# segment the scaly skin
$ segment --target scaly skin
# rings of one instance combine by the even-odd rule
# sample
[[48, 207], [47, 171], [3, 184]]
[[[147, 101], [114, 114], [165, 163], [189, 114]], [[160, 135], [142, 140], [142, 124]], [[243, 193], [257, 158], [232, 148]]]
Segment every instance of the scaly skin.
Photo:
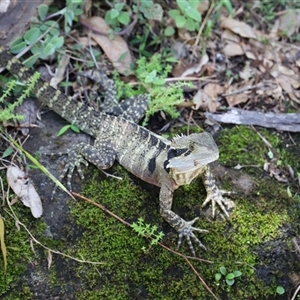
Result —
[[[189, 183], [198, 176], [202, 176], [207, 192], [207, 197], [203, 205], [207, 205], [211, 200], [213, 209], [212, 213], [215, 214], [215, 203], [219, 205], [224, 214], [228, 217], [228, 213], [226, 209], [227, 201], [221, 194], [225, 193], [217, 187], [207, 164], [218, 159], [218, 149], [211, 135], [207, 133], [195, 134], [188, 136], [179, 136], [170, 141], [157, 135], [127, 119], [110, 115], [96, 111], [93, 108], [64, 95], [61, 91], [53, 88], [46, 82], [39, 79], [32, 92], [39, 100], [69, 122], [76, 125], [84, 132], [95, 138], [94, 146], [83, 143], [76, 145], [69, 152], [69, 159], [63, 172], [65, 176], [67, 172], [68, 184], [71, 190], [71, 177], [75, 167], [83, 179], [83, 174], [80, 166], [81, 162], [87, 165], [87, 161], [95, 165], [102, 170], [110, 168], [116, 160], [132, 174], [149, 183], [160, 187], [159, 201], [161, 216], [179, 233], [178, 248], [180, 245], [183, 237], [186, 237], [190, 248], [195, 257], [195, 252], [192, 244], [191, 237], [200, 247], [205, 248], [192, 231], [208, 232], [191, 226], [197, 219], [187, 222], [171, 210], [174, 190], [181, 186]], [[25, 83], [32, 77], [32, 72], [23, 66], [20, 61], [8, 52], [6, 48], [0, 46], [0, 66], [7, 69]], [[115, 97], [115, 83], [102, 74], [102, 79], [98, 80], [104, 88], [106, 97]], [[145, 110], [145, 104], [141, 104], [138, 109]], [[135, 115], [130, 119], [137, 120]]]

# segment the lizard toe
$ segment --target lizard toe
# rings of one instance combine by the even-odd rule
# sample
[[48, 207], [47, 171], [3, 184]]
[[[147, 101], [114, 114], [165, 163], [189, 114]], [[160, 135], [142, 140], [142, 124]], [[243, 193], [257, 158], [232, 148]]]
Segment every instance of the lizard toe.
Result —
[[207, 230], [206, 230], [198, 228], [192, 226], [198, 219], [198, 217], [197, 217], [191, 221], [187, 222], [186, 220], [184, 227], [177, 232], [179, 233], [178, 240], [177, 249], [179, 249], [181, 245], [184, 236], [184, 238], [186, 238], [188, 245], [193, 256], [196, 256], [192, 240], [201, 248], [205, 250], [206, 250], [206, 248], [194, 234], [193, 231], [195, 231], [203, 233], [207, 233], [209, 231]]
[[221, 212], [226, 216], [224, 217], [228, 219], [230, 218], [228, 210], [233, 209], [234, 205], [233, 201], [222, 196], [225, 194], [232, 194], [235, 192], [230, 192], [222, 190], [221, 190], [217, 188], [213, 193], [208, 194], [205, 200], [202, 205], [202, 207], [205, 207], [210, 201], [212, 205], [212, 217], [215, 218], [216, 212], [216, 203], [219, 208], [220, 208]]

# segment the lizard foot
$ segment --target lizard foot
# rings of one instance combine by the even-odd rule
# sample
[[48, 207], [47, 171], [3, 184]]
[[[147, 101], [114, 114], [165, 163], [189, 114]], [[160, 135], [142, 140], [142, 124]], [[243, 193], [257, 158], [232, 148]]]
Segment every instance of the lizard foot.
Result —
[[[88, 164], [88, 161], [84, 159], [84, 158], [78, 151], [77, 147], [73, 147], [75, 148], [71, 148], [67, 153], [67, 156], [66, 163], [58, 179], [60, 181], [62, 181], [64, 177], [67, 177], [67, 185], [69, 190], [71, 191], [72, 189], [71, 181], [74, 170], [77, 169], [77, 171], [79, 175], [82, 180], [84, 179], [84, 175], [80, 164], [84, 164], [87, 168]], [[53, 199], [57, 189], [57, 185], [56, 185], [53, 190], [51, 198]]]
[[189, 246], [191, 253], [192, 251], [193, 256], [196, 256], [194, 248], [192, 243], [191, 238], [198, 244], [198, 246], [206, 250], [206, 248], [194, 234], [193, 231], [195, 231], [203, 233], [207, 233], [209, 231], [207, 230], [201, 229], [193, 227], [192, 226], [198, 219], [198, 217], [197, 217], [191, 221], [185, 221], [185, 224], [183, 228], [179, 230], [178, 229], [179, 234], [177, 248], [178, 250], [181, 245], [183, 237], [185, 237]]
[[228, 210], [232, 209], [235, 206], [233, 201], [222, 196], [226, 194], [228, 195], [233, 194], [235, 193], [233, 192], [226, 191], [219, 189], [216, 185], [212, 190], [208, 191], [208, 194], [205, 200], [202, 205], [202, 207], [205, 207], [210, 201], [212, 204], [212, 216], [214, 219], [215, 215], [216, 207], [216, 203], [217, 203], [219, 207], [224, 214], [227, 219], [229, 219], [229, 215]]

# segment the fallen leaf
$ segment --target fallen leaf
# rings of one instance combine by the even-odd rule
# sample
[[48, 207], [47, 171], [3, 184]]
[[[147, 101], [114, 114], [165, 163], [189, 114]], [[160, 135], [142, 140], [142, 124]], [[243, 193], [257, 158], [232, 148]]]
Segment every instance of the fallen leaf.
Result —
[[47, 258], [48, 264], [48, 269], [49, 271], [52, 263], [52, 253], [49, 249], [48, 252]]
[[7, 181], [9, 185], [17, 196], [18, 196], [25, 206], [30, 207], [32, 215], [36, 218], [39, 218], [42, 214], [43, 208], [42, 210], [42, 205], [41, 200], [34, 187], [29, 181], [29, 180], [25, 173], [17, 167], [12, 165], [7, 168]]
[[228, 29], [241, 36], [245, 38], [249, 38], [256, 39], [256, 36], [253, 28], [244, 22], [239, 21], [231, 18], [223, 18], [223, 20], [221, 22], [221, 26], [224, 28]]
[[285, 34], [284, 35], [289, 37], [293, 35], [294, 33], [298, 31], [299, 27], [299, 20], [300, 10], [298, 9], [296, 10], [292, 9], [294, 10], [289, 10], [284, 14], [279, 17], [279, 22], [278, 31], [279, 35]]
[[244, 102], [248, 101], [248, 100], [250, 96], [249, 91], [248, 93], [247, 88], [252, 86], [253, 84], [253, 78], [252, 80], [240, 83], [237, 83], [230, 86], [228, 88], [226, 91], [226, 94], [233, 94], [231, 95], [225, 96], [227, 102], [230, 107], [232, 107]]
[[237, 56], [245, 54], [242, 48], [239, 44], [232, 42], [228, 42], [226, 46], [223, 49], [225, 55], [228, 56]]
[[5, 234], [3, 218], [0, 215], [0, 242], [1, 250], [3, 258], [4, 266], [4, 271], [6, 271], [7, 267], [7, 252], [5, 242], [4, 236]]
[[[194, 109], [197, 110], [200, 108], [204, 110], [208, 110], [208, 111], [213, 113], [214, 112], [220, 107], [220, 103], [217, 101], [216, 97], [214, 98], [202, 90], [198, 90], [196, 94], [194, 96], [192, 101], [194, 104]], [[208, 89], [210, 93], [210, 88], [208, 88]]]
[[204, 54], [201, 59], [199, 63], [188, 69], [184, 71], [181, 75], [181, 77], [186, 77], [192, 74], [200, 72], [203, 67], [208, 63], [209, 59], [208, 55], [206, 54]]
[[10, 0], [0, 0], [0, 13], [4, 13], [8, 11], [7, 10], [10, 4]]
[[96, 16], [97, 17], [85, 18], [87, 19], [81, 18], [81, 23], [90, 29], [89, 32], [90, 37], [96, 41], [97, 43], [103, 50], [115, 68], [120, 73], [126, 75], [133, 74], [130, 68], [133, 61], [128, 45], [122, 37], [118, 35], [113, 35], [115, 36], [111, 39], [108, 37], [111, 32], [111, 28], [106, 24], [104, 19], [100, 17]]
[[59, 83], [64, 80], [64, 74], [66, 69], [68, 65], [70, 60], [70, 56], [64, 53], [59, 62], [58, 68], [56, 68], [54, 77], [50, 80], [50, 84], [53, 88], [57, 89]]

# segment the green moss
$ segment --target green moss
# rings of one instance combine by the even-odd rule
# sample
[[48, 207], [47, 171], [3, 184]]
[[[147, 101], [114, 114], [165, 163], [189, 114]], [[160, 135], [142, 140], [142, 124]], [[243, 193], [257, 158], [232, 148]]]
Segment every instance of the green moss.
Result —
[[[265, 162], [269, 162], [274, 158], [276, 159], [275, 163], [279, 166], [285, 166], [289, 165], [298, 170], [300, 169], [299, 152], [297, 145], [293, 144], [289, 136], [282, 139], [285, 135], [280, 135], [272, 130], [264, 129], [259, 129], [258, 133], [249, 127], [243, 126], [237, 126], [230, 129], [226, 129], [223, 131], [218, 139], [218, 143], [220, 150], [220, 157], [219, 161], [227, 166], [233, 167], [239, 164], [247, 167], [247, 172], [251, 174], [256, 174], [260, 173]], [[267, 145], [259, 135], [259, 134], [269, 142], [272, 148], [270, 150]]]
[[[148, 240], [97, 207], [83, 201], [69, 201], [70, 213], [70, 222], [65, 229], [66, 237], [58, 241], [44, 241], [49, 245], [80, 259], [101, 262], [99, 265], [84, 264], [58, 256], [53, 256], [53, 262], [48, 277], [50, 289], [68, 292], [71, 284], [77, 299], [212, 299], [209, 293], [198, 279], [185, 260], [165, 250], [159, 246], [151, 246]], [[252, 178], [255, 183], [252, 191], [246, 195], [239, 193], [233, 196], [236, 206], [229, 221], [214, 221], [201, 217], [194, 226], [209, 230], [207, 234], [195, 233], [207, 248], [207, 252], [196, 248], [197, 255], [212, 262], [211, 263], [192, 260], [192, 264], [219, 299], [275, 299], [276, 286], [282, 285], [289, 291], [286, 266], [297, 273], [295, 267], [289, 265], [290, 253], [281, 253], [282, 249], [287, 248], [288, 229], [291, 225], [300, 223], [296, 201], [288, 197], [284, 187], [272, 178]], [[117, 165], [109, 172], [120, 177], [124, 180], [106, 177], [95, 168], [89, 168], [83, 192], [86, 196], [103, 205], [108, 209], [131, 224], [141, 217], [149, 224], [158, 226], [158, 230], [165, 232], [162, 242], [169, 247], [176, 250], [177, 233], [160, 217], [158, 199], [159, 188], [143, 183], [128, 173], [121, 167]], [[241, 129], [235, 128], [230, 132], [226, 131], [220, 136], [222, 157], [231, 165], [246, 162], [262, 166], [267, 149], [250, 129], [240, 132]], [[190, 220], [202, 214], [201, 204], [207, 195], [200, 178], [189, 185], [181, 187], [175, 192], [173, 210], [185, 219]], [[230, 272], [237, 270], [242, 271], [242, 276], [237, 278], [233, 286], [229, 287], [223, 278], [217, 283], [214, 276], [223, 265]], [[274, 147], [282, 150], [284, 143], [271, 133], [263, 132]], [[231, 179], [226, 177], [222, 179], [222, 189], [234, 190]], [[27, 242], [28, 236], [23, 233], [22, 238], [27, 248], [25, 263], [32, 255]], [[190, 255], [185, 241], [179, 251]], [[300, 226], [294, 225], [294, 235], [299, 234]], [[239, 156], [235, 157], [229, 151], [238, 151]], [[244, 148], [253, 153], [247, 154]], [[236, 150], [231, 143], [236, 143]], [[18, 239], [14, 244], [21, 244]], [[67, 280], [72, 273], [72, 280]], [[14, 287], [11, 282], [8, 288]], [[21, 256], [13, 256], [18, 260]], [[43, 253], [44, 260], [47, 253]], [[14, 228], [12, 223], [10, 229]]]
[[[129, 228], [97, 208], [86, 203], [80, 202], [72, 203], [72, 213], [73, 219], [84, 231], [72, 254], [82, 257], [83, 259], [104, 262], [99, 266], [81, 265], [77, 268], [76, 273], [81, 282], [85, 281], [85, 288], [76, 294], [77, 299], [132, 299], [138, 296], [142, 299], [199, 299], [209, 298], [209, 294], [198, 280], [184, 260], [156, 246], [145, 252], [141, 251], [143, 247], [149, 248], [149, 241], [142, 237], [138, 236]], [[281, 228], [290, 218], [285, 208], [288, 200], [285, 192], [270, 180], [266, 179], [256, 186], [256, 194], [237, 199], [231, 222], [219, 221], [209, 222], [203, 218], [197, 222], [196, 227], [210, 230], [208, 234], [197, 234], [208, 249], [207, 253], [197, 249], [197, 254], [213, 262], [211, 264], [195, 261], [191, 262], [219, 298], [225, 293], [229, 299], [236, 300], [252, 297], [252, 299], [272, 299], [278, 283], [276, 278], [280, 278], [281, 274], [273, 275], [271, 284], [266, 284], [263, 279], [258, 277], [255, 268], [261, 261], [257, 253], [260, 246], [281, 239]], [[158, 199], [158, 189], [145, 185], [143, 189], [141, 182], [128, 174], [121, 167], [117, 167], [113, 169], [113, 175], [120, 175], [124, 178], [121, 182], [113, 178], [102, 178], [99, 183], [98, 174], [94, 175], [84, 190], [87, 196], [99, 202], [122, 218], [131, 223], [142, 217], [149, 223], [157, 226], [166, 233], [162, 243], [176, 249], [177, 235], [162, 219], [159, 214]], [[200, 206], [206, 195], [205, 190], [199, 178], [194, 183], [180, 188], [175, 194], [173, 210], [188, 220], [199, 214]], [[230, 288], [223, 279], [218, 283], [213, 279], [221, 266], [226, 266], [229, 271], [240, 270], [243, 274]], [[189, 254], [186, 244], [179, 251]], [[270, 199], [275, 199], [280, 196], [280, 202], [270, 203]]]
[[[0, 258], [0, 293], [1, 299], [33, 299], [30, 291], [24, 284], [20, 282], [20, 276], [25, 272], [30, 261], [32, 261], [34, 254], [31, 248], [28, 235], [22, 227], [18, 230], [14, 219], [5, 211], [9, 211], [8, 207], [6, 210], [1, 210], [1, 215], [4, 219], [5, 233], [5, 240], [7, 251], [7, 271], [4, 273], [3, 264], [3, 258], [1, 253]], [[28, 208], [26, 208], [19, 203], [13, 206], [13, 208], [19, 219], [26, 224], [31, 223], [30, 230], [34, 235], [39, 235], [45, 227], [43, 222], [36, 220], [32, 223], [32, 218], [28, 212]], [[24, 286], [21, 289], [20, 286]]]

